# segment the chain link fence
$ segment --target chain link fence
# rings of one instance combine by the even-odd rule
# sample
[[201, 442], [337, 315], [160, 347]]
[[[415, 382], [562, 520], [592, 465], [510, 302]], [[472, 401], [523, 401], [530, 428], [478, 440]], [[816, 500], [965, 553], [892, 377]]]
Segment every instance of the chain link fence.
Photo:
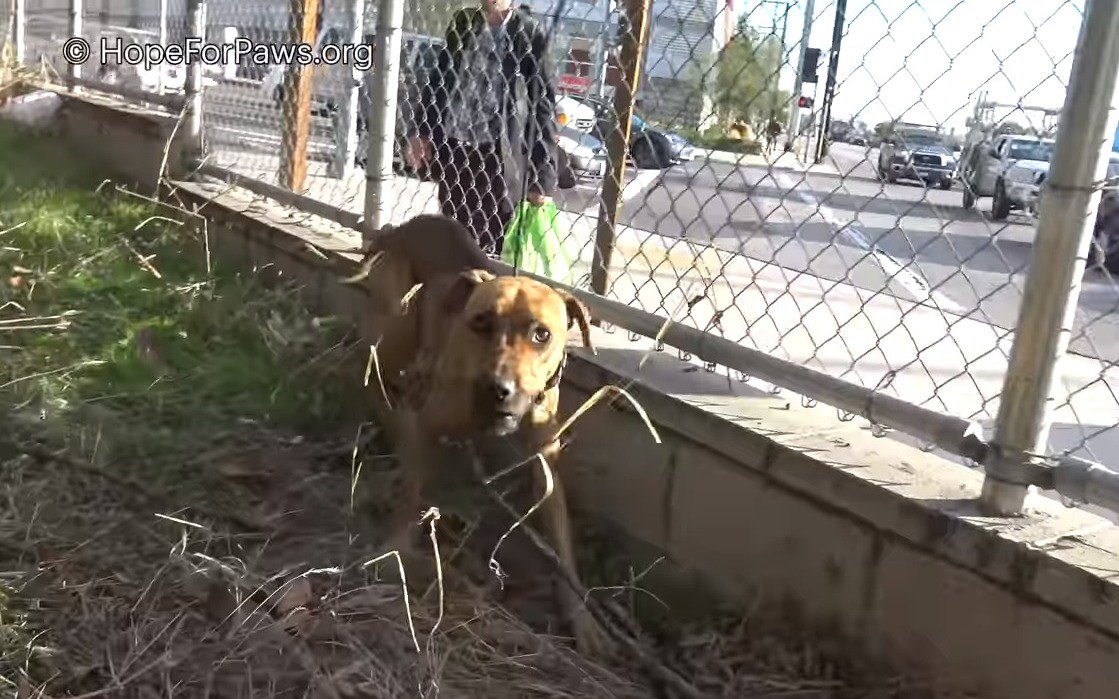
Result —
[[[628, 306], [919, 407], [981, 424], [993, 432], [1023, 305], [1023, 289], [1033, 257], [1048, 174], [1085, 9], [1083, 0], [829, 0], [538, 0], [514, 7], [514, 20], [491, 31], [480, 6], [408, 0], [403, 4], [391, 145], [393, 177], [371, 192], [382, 163], [369, 162], [370, 140], [384, 135], [372, 58], [383, 19], [378, 0], [327, 3], [323, 0], [206, 0], [206, 42], [256, 46], [256, 55], [204, 65], [203, 120], [207, 164], [301, 194], [318, 203], [313, 213], [357, 229], [380, 208], [386, 223], [439, 211], [461, 218], [495, 256], [518, 202], [540, 188], [552, 198], [573, 271], [567, 282]], [[1062, 358], [1046, 455], [1076, 456], [1119, 467], [1119, 313], [1119, 215], [1114, 180], [1101, 194], [1096, 239], [1079, 287], [1068, 349]], [[188, 36], [187, 0], [90, 0], [82, 9], [84, 37], [175, 44]], [[26, 60], [66, 72], [57, 45], [68, 33], [73, 0], [26, 0]], [[179, 73], [97, 66], [93, 61], [85, 73], [166, 93], [184, 90]], [[260, 47], [290, 47], [297, 38], [326, 61], [302, 71], [289, 60], [261, 60]], [[734, 379], [777, 392], [773, 384], [733, 371]], [[1107, 173], [1119, 177], [1119, 153]]]

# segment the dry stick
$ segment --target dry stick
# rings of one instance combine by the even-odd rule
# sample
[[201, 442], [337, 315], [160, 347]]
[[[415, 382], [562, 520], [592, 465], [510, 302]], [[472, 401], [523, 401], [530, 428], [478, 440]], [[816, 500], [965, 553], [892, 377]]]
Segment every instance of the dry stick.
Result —
[[399, 551], [393, 550], [381, 555], [362, 564], [363, 569], [373, 565], [391, 556], [396, 558], [398, 568], [401, 578], [401, 586], [402, 596], [408, 621], [409, 628], [415, 649], [418, 654], [422, 652], [418, 642], [413, 619], [409, 600], [405, 570]]
[[434, 641], [436, 633], [444, 619], [445, 607], [444, 575], [437, 538], [436, 523], [441, 518], [441, 514], [437, 507], [432, 507], [425, 512], [421, 519], [421, 524], [430, 519], [429, 537], [432, 545], [432, 550], [436, 571], [436, 581], [438, 585], [439, 597], [439, 612], [435, 624], [429, 632], [426, 645], [427, 649], [427, 659], [432, 676], [431, 683], [438, 695], [439, 685], [435, 677], [435, 654]]
[[159, 169], [157, 173], [155, 189], [152, 196], [158, 198], [161, 185], [167, 180], [166, 175], [167, 168], [171, 147], [180, 126], [184, 121], [189, 109], [189, 104], [184, 104], [167, 139], [163, 149]]
[[[640, 642], [630, 627], [618, 630], [618, 626], [631, 627], [627, 622], [618, 623], [612, 616], [619, 615], [625, 616], [623, 612], [594, 598], [589, 598], [586, 588], [568, 572], [556, 553], [530, 525], [523, 522], [520, 526], [565, 582], [578, 594], [587, 601], [588, 609], [598, 622], [622, 644], [652, 674], [688, 699], [708, 699], [706, 695], [671, 668], [652, 655]], [[490, 485], [483, 482], [483, 486], [491, 498], [514, 519], [520, 521], [522, 517], [503, 495]], [[474, 458], [475, 467], [479, 468], [481, 464]]]

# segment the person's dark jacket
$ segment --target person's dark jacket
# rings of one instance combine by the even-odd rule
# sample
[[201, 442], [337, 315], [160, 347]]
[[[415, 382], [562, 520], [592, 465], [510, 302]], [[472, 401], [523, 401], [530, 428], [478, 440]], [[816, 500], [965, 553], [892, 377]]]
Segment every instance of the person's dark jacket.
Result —
[[[516, 80], [523, 79], [529, 103], [529, 117], [526, 121], [524, 142], [527, 146], [529, 159], [527, 190], [551, 196], [556, 186], [557, 166], [553, 154], [556, 148], [555, 93], [547, 59], [547, 36], [542, 27], [522, 8], [516, 8], [506, 25], [512, 40], [512, 51], [503, 62], [503, 74], [506, 87], [505, 116], [514, 114]], [[435, 66], [421, 90], [421, 104], [425, 105], [425, 117], [417, 120], [416, 135], [430, 139], [437, 145], [445, 140], [442, 126], [450, 95], [454, 93], [456, 80], [465, 48], [487, 26], [482, 8], [466, 8], [456, 12], [447, 30], [444, 47], [439, 51]]]

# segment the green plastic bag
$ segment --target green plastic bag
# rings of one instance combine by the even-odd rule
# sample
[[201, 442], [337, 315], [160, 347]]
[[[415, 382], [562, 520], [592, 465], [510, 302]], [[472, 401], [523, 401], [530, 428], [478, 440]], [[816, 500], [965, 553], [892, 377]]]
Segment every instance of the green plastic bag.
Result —
[[517, 207], [513, 217], [507, 226], [502, 253], [502, 260], [520, 270], [569, 285], [575, 284], [572, 277], [573, 257], [564, 250], [562, 234], [557, 224], [559, 210], [552, 201], [539, 206], [523, 200]]

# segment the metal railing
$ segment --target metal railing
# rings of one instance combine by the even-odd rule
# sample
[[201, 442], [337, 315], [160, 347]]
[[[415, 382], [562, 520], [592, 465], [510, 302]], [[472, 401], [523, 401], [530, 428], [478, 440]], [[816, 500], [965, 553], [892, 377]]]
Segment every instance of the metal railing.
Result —
[[[484, 18], [462, 24], [466, 39], [449, 32], [457, 8], [445, 4], [380, 0], [322, 6], [315, 0], [130, 4], [122, 15], [110, 0], [25, 1], [25, 61], [36, 62], [58, 21], [89, 36], [129, 36], [141, 43], [183, 43], [189, 35], [217, 44], [305, 43], [321, 56], [326, 45], [373, 45], [372, 64], [303, 67], [254, 61], [194, 63], [192, 78], [88, 66], [81, 86], [108, 74], [130, 76], [104, 88], [137, 100], [137, 91], [162, 92], [164, 105], [196, 105], [204, 175], [238, 182], [260, 195], [371, 236], [381, 224], [436, 210], [461, 217], [485, 244], [501, 239], [515, 207], [541, 175], [529, 153], [547, 148], [575, 175], [573, 187], [548, 188], [576, 275], [563, 281], [610, 324], [765, 388], [780, 387], [874, 425], [882, 436], [893, 430], [987, 471], [982, 504], [995, 514], [1021, 513], [1028, 484], [1118, 512], [1119, 341], [1119, 227], [1108, 213], [1119, 201], [1106, 186], [1119, 172], [1119, 155], [1113, 154], [1115, 76], [1119, 71], [1119, 11], [1113, 3], [1058, 0], [885, 3], [872, 0], [777, 0], [715, 1], [624, 0], [606, 7], [573, 0], [535, 0], [492, 46], [515, 53], [513, 126], [475, 132], [504, 143], [501, 154], [431, 142], [435, 170], [415, 171], [407, 163], [419, 136], [461, 135], [484, 120], [445, 120], [488, 112], [464, 90], [440, 96], [440, 55], [473, 55], [446, 48], [490, 46]], [[585, 94], [558, 85], [574, 39], [598, 52]], [[60, 75], [69, 72], [61, 56], [47, 57]], [[427, 109], [434, 96], [446, 97], [444, 111]], [[562, 125], [531, 118], [562, 112]], [[453, 74], [460, 89], [473, 74]]]

